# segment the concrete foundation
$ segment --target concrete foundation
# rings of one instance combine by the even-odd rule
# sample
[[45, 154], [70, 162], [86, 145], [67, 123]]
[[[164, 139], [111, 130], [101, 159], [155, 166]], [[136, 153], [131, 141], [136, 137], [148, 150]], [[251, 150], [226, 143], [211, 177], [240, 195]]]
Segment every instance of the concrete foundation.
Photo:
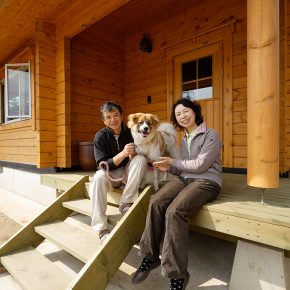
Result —
[[54, 201], [57, 196], [56, 190], [47, 186], [41, 185], [40, 180], [40, 174], [9, 168], [3, 166], [0, 175], [0, 188], [7, 190], [29, 199], [41, 204], [45, 206], [49, 205], [53, 201]]

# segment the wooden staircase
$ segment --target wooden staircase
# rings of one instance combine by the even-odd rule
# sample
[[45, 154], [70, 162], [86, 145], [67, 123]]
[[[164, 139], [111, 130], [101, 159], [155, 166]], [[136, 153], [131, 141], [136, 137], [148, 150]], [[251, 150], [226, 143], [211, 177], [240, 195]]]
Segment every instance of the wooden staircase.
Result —
[[[118, 208], [120, 193], [116, 192], [108, 193], [108, 208], [107, 212], [109, 223], [114, 227], [110, 236], [101, 245], [97, 234], [85, 231], [64, 221], [74, 212], [89, 216], [91, 215], [90, 201], [87, 195], [86, 183], [88, 182], [88, 176], [79, 179], [72, 187], [67, 190], [54, 202], [38, 216], [9, 239], [0, 249], [1, 263], [20, 285], [23, 289], [36, 290], [92, 289], [97, 290], [104, 290], [107, 285], [135, 243], [139, 240], [144, 228], [147, 209], [150, 196], [154, 191], [152, 186], [146, 187], [128, 212], [124, 215], [120, 214]], [[46, 239], [84, 263], [83, 267], [77, 275], [73, 277], [43, 255], [36, 248]]]

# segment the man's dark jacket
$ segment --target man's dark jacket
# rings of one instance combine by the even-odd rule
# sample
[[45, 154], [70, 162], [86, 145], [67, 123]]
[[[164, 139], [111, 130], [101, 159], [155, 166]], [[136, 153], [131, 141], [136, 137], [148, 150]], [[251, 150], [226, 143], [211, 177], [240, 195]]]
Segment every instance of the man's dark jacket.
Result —
[[109, 170], [113, 170], [124, 166], [128, 163], [129, 159], [128, 157], [123, 160], [117, 167], [113, 161], [113, 157], [115, 156], [123, 150], [126, 144], [134, 142], [133, 138], [131, 134], [131, 130], [126, 126], [122, 124], [121, 132], [118, 138], [115, 137], [113, 131], [106, 127], [97, 132], [94, 139], [94, 156], [98, 167], [101, 161], [106, 161], [109, 166]]

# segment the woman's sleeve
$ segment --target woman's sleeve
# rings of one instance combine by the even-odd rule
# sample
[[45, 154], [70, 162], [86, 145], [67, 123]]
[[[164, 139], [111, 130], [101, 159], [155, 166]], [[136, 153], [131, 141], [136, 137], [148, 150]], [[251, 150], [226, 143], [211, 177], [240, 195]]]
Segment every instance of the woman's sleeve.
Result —
[[205, 142], [204, 142], [198, 155], [195, 159], [184, 160], [180, 160], [174, 159], [172, 162], [172, 167], [183, 171], [197, 173], [201, 173], [209, 169], [214, 162], [219, 156], [222, 145], [220, 140], [217, 134], [214, 130], [209, 130], [206, 134]]

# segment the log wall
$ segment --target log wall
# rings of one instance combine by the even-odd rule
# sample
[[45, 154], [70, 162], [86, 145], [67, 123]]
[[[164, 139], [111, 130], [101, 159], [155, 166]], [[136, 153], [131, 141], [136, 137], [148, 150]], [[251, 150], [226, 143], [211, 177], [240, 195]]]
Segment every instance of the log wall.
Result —
[[112, 100], [118, 102], [124, 107], [124, 45], [121, 37], [113, 34], [109, 31], [98, 31], [93, 27], [71, 39], [71, 131], [72, 153], [72, 165], [78, 165], [78, 142], [85, 141], [93, 141], [95, 133], [104, 126], [99, 114], [99, 108], [102, 103], [107, 100]]
[[[35, 123], [34, 104], [32, 107], [32, 119], [14, 122], [0, 125], [0, 160], [20, 163], [33, 164], [37, 164], [37, 135], [35, 129]], [[28, 47], [15, 57], [10, 59], [5, 62], [8, 63], [18, 63], [31, 62], [31, 69], [33, 75], [34, 71], [34, 47]], [[32, 85], [32, 105], [34, 102], [34, 82], [33, 77], [31, 81]], [[2, 67], [0, 72], [1, 78], [4, 78], [4, 67]]]
[[286, 0], [286, 4], [285, 15], [286, 15], [285, 20], [286, 24], [285, 25], [285, 84], [286, 82], [285, 89], [285, 109], [286, 107], [285, 114], [285, 129], [286, 141], [285, 139], [286, 147], [286, 169], [289, 170], [290, 168], [290, 1]]
[[[0, 160], [35, 164], [39, 167], [70, 167], [78, 164], [77, 143], [81, 141], [91, 141], [96, 133], [103, 125], [99, 117], [99, 105], [105, 100], [115, 100], [122, 104], [126, 115], [137, 111], [156, 113], [163, 120], [169, 120], [169, 109], [166, 48], [196, 35], [203, 35], [204, 45], [211, 44], [210, 35], [215, 28], [233, 20], [231, 60], [224, 63], [231, 63], [232, 79], [232, 90], [222, 92], [225, 103], [230, 95], [233, 101], [228, 111], [232, 119], [232, 151], [230, 157], [233, 168], [246, 168], [247, 158], [247, 30], [246, 0], [238, 0], [234, 2], [228, 0], [186, 1], [176, 2], [165, 11], [160, 8], [154, 10], [152, 6], [165, 5], [165, 0], [149, 5], [146, 0], [132, 1], [120, 0], [111, 7], [102, 6], [98, 11], [96, 1], [88, 1], [86, 8], [92, 17], [78, 13], [78, 5], [64, 12], [62, 16], [55, 20], [55, 29], [46, 25], [43, 30], [36, 28], [35, 34], [37, 53], [33, 59], [36, 63], [33, 83], [34, 89], [32, 119], [11, 124], [0, 125]], [[280, 44], [281, 48], [280, 87], [280, 173], [290, 169], [290, 23], [290, 0], [280, 0]], [[153, 43], [153, 51], [150, 55], [139, 51], [139, 42], [144, 32], [148, 33]], [[146, 12], [149, 18], [138, 20], [138, 13]], [[113, 11], [124, 4], [122, 12]], [[107, 23], [104, 16], [110, 14]], [[151, 103], [146, 102], [150, 95]], [[12, 58], [2, 64], [9, 62]]]
[[57, 166], [66, 168], [67, 167], [71, 167], [71, 93], [70, 70], [70, 41], [66, 38], [61, 37], [56, 40], [56, 106], [56, 115], [57, 125], [56, 129], [57, 145]]
[[[232, 54], [233, 88], [232, 95], [233, 101], [231, 114], [233, 114], [233, 167], [246, 168], [246, 155], [247, 149], [246, 144], [247, 136], [246, 125], [247, 116], [246, 72], [247, 58], [246, 45], [247, 47], [246, 5], [245, 1], [235, 1], [235, 5], [230, 1], [210, 1], [202, 2], [200, 1], [189, 8], [183, 13], [173, 14], [165, 20], [155, 23], [151, 26], [145, 27], [144, 30], [152, 39], [153, 43], [153, 52], [150, 54], [141, 53], [138, 49], [138, 44], [142, 35], [141, 31], [126, 38], [125, 53], [126, 58], [125, 73], [125, 82], [126, 112], [130, 113], [138, 111], [145, 112], [152, 112], [158, 114], [162, 120], [169, 119], [167, 108], [168, 104], [167, 91], [167, 70], [165, 47], [172, 45], [190, 37], [196, 35], [210, 31], [214, 28], [222, 25], [228, 21], [235, 19], [234, 29], [232, 37]], [[147, 104], [147, 96], [152, 96], [152, 104]], [[210, 43], [210, 38], [205, 42], [205, 46]], [[225, 95], [232, 92], [222, 92]]]
[[56, 167], [56, 84], [55, 80], [56, 64], [55, 30], [55, 26], [40, 20], [36, 26], [36, 33], [35, 37], [36, 49], [35, 82], [36, 86], [35, 103], [36, 124], [37, 136], [37, 167], [41, 168], [50, 167]]

